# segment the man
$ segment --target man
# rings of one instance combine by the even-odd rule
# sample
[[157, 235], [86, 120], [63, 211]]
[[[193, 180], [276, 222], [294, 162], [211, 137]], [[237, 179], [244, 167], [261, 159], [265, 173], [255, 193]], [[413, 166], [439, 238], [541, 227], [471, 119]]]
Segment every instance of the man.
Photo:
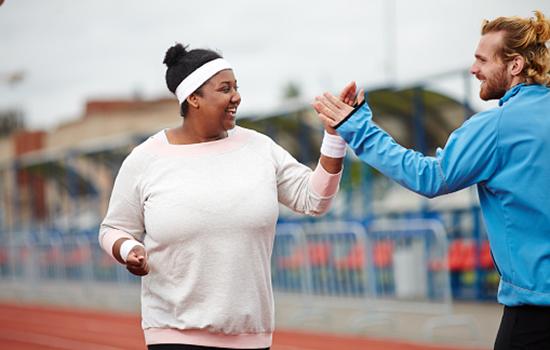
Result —
[[471, 72], [481, 81], [480, 96], [483, 100], [499, 99], [499, 107], [476, 114], [451, 134], [444, 148], [438, 149], [434, 157], [429, 157], [399, 145], [373, 122], [371, 110], [364, 101], [354, 109], [348, 105], [355, 99], [355, 83], [348, 85], [339, 98], [327, 93], [317, 98], [313, 105], [323, 122], [334, 127], [361, 159], [407, 188], [428, 197], [443, 195], [476, 184], [494, 258], [495, 265], [501, 276], [497, 300], [505, 306], [494, 349], [550, 349], [550, 87], [550, 54], [547, 43], [550, 39], [550, 22], [541, 12], [535, 11], [535, 18], [501, 17], [484, 23]]

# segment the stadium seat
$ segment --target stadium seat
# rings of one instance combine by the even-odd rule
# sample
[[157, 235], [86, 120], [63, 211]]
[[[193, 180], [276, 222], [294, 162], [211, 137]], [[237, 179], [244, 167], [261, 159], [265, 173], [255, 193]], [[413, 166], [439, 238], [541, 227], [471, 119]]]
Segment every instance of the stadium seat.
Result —
[[493, 269], [494, 267], [493, 258], [491, 254], [491, 250], [490, 245], [488, 240], [484, 240], [481, 245], [480, 251], [479, 266], [484, 269]]
[[450, 243], [449, 250], [449, 259], [448, 257], [450, 271], [454, 272], [461, 271], [469, 271], [475, 269], [476, 253], [476, 248], [474, 242], [470, 240], [456, 239]]
[[374, 265], [378, 268], [386, 268], [392, 265], [393, 255], [393, 242], [388, 240], [381, 240], [374, 243], [373, 247], [373, 251]]
[[312, 266], [327, 266], [330, 261], [331, 247], [329, 242], [309, 242], [307, 246], [309, 261]]
[[360, 243], [356, 243], [349, 251], [348, 255], [341, 258], [336, 261], [335, 262], [336, 267], [340, 269], [362, 269], [365, 265], [365, 255], [366, 257], [364, 245]]

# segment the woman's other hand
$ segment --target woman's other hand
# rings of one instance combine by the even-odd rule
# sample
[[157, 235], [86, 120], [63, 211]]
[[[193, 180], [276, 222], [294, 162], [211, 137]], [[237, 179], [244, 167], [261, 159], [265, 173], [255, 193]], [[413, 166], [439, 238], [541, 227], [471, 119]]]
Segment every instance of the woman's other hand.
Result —
[[149, 274], [149, 267], [147, 263], [147, 256], [144, 248], [138, 245], [133, 248], [128, 255], [126, 262], [126, 267], [128, 271], [135, 275], [139, 276], [143, 276]]

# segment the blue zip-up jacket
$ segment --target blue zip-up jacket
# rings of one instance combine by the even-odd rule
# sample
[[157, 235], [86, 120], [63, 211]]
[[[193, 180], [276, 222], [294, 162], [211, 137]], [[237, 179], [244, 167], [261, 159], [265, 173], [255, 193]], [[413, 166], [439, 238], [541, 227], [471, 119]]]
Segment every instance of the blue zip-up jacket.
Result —
[[510, 306], [527, 304], [534, 305], [550, 305], [550, 88], [540, 85], [529, 85], [519, 84], [507, 91], [496, 108], [476, 114], [451, 134], [444, 148], [437, 149], [435, 157], [426, 156], [418, 152], [402, 147], [372, 121], [372, 112], [366, 103], [354, 110], [337, 128], [338, 133], [343, 137], [359, 158], [410, 190], [430, 198], [459, 190], [477, 183], [481, 208], [483, 213], [496, 266], [501, 276], [498, 294], [498, 302]]

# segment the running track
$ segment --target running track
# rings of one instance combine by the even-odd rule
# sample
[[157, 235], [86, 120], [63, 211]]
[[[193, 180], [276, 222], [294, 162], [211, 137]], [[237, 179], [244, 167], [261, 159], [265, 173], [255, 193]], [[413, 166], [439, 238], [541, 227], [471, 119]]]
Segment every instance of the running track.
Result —
[[[38, 349], [51, 350], [57, 349], [106, 350], [136, 349], [145, 350], [144, 342], [137, 315], [120, 314], [77, 310], [61, 309], [39, 306], [25, 306], [0, 303], [0, 348], [14, 350], [34, 350]], [[459, 350], [455, 347], [445, 347], [422, 344], [415, 344], [384, 340], [375, 340], [362, 337], [355, 337], [308, 333], [280, 330], [275, 333], [272, 350], [334, 350], [339, 349], [398, 350]]]

